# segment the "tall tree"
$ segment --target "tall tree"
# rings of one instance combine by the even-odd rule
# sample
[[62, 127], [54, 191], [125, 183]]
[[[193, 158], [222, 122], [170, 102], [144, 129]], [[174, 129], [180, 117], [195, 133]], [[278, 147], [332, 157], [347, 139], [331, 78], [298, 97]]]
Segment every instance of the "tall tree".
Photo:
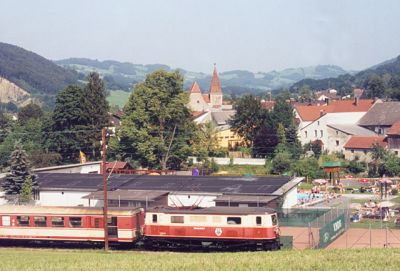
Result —
[[385, 88], [384, 89], [384, 84], [382, 79], [378, 75], [374, 74], [367, 79], [365, 87], [366, 87], [367, 91], [367, 96], [371, 98], [372, 98], [379, 97], [377, 98], [383, 97]]
[[85, 118], [83, 115], [83, 90], [78, 86], [71, 85], [62, 91], [57, 95], [55, 107], [52, 117], [51, 122], [47, 123], [46, 124], [45, 130], [49, 130], [44, 134], [47, 136], [46, 143], [49, 149], [58, 153], [62, 156], [63, 161], [68, 162], [77, 162], [79, 157], [79, 152], [85, 145], [84, 138], [86, 130], [85, 123]]
[[244, 138], [247, 143], [252, 147], [260, 129], [265, 125], [265, 121], [267, 117], [267, 110], [263, 109], [259, 100], [255, 96], [251, 95], [245, 95], [237, 101], [234, 107], [236, 111], [235, 115], [230, 119], [229, 123], [234, 131], [239, 135]]
[[[193, 123], [190, 112], [186, 105], [188, 101], [188, 95], [183, 89], [183, 76], [178, 72], [168, 72], [164, 70], [159, 70], [148, 75], [144, 82], [136, 85], [124, 109], [125, 114], [122, 119], [122, 126], [119, 132], [120, 142], [119, 150], [121, 151], [124, 158], [129, 158], [139, 161], [144, 167], [159, 167], [166, 170], [169, 166], [176, 167], [180, 161], [185, 160], [190, 151], [191, 139], [193, 132]], [[170, 163], [172, 157], [174, 161], [172, 166]]]
[[22, 187], [27, 177], [31, 177], [32, 185], [35, 189], [37, 187], [36, 176], [31, 173], [29, 162], [27, 155], [23, 148], [23, 147], [19, 140], [15, 145], [15, 149], [12, 153], [10, 159], [10, 174], [5, 177], [3, 182], [2, 187], [6, 194], [7, 195], [20, 195]]
[[82, 128], [86, 130], [83, 136], [84, 136], [85, 146], [83, 150], [87, 152], [94, 159], [100, 158], [100, 151], [101, 129], [109, 125], [109, 117], [108, 113], [110, 108], [106, 98], [106, 90], [103, 82], [98, 73], [93, 72], [88, 75], [87, 80], [88, 82], [83, 90], [82, 109], [82, 115], [84, 123]]
[[39, 105], [32, 103], [29, 104], [23, 107], [21, 107], [18, 113], [18, 122], [22, 125], [26, 124], [30, 119], [39, 119], [44, 116], [42, 115], [44, 114], [43, 111]]

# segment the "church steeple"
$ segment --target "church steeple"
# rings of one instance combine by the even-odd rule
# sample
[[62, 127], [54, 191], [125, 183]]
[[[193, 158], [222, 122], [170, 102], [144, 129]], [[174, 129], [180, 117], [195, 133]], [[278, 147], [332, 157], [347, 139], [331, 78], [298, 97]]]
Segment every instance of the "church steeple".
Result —
[[210, 90], [210, 94], [213, 93], [222, 93], [220, 80], [218, 74], [216, 67], [216, 64], [214, 64], [214, 69], [211, 83]]
[[201, 93], [200, 87], [196, 81], [194, 82], [193, 83], [190, 89], [190, 93]]

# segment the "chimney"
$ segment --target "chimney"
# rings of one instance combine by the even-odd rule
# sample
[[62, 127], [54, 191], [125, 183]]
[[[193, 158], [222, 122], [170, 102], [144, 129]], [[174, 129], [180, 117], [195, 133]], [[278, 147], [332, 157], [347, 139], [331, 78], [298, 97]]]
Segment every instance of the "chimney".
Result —
[[324, 114], [324, 110], [320, 110], [320, 116], [321, 118]]
[[328, 106], [330, 103], [330, 99], [329, 98], [325, 98], [325, 102]]

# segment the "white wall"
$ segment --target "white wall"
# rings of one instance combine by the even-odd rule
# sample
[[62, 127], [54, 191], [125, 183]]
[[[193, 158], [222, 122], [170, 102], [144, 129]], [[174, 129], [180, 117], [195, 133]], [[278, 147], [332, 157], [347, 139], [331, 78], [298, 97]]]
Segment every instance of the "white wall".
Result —
[[283, 203], [282, 208], [290, 208], [296, 205], [297, 205], [297, 186], [295, 186], [285, 194], [284, 198], [284, 202]]
[[303, 128], [299, 130], [299, 139], [303, 145], [312, 142], [310, 141], [320, 140], [324, 143], [323, 150], [331, 150], [332, 148], [328, 139], [328, 129], [327, 125], [332, 124], [356, 124], [362, 116], [364, 116], [366, 112], [347, 112], [343, 113], [328, 113]]
[[76, 206], [80, 205], [84, 206], [88, 206], [88, 199], [83, 199], [82, 197], [87, 195], [91, 192], [73, 191], [40, 191], [40, 200], [37, 201], [37, 204], [43, 206]]
[[[265, 165], [265, 159], [259, 158], [233, 158], [233, 164], [236, 165]], [[210, 157], [209, 160], [214, 159], [215, 162], [219, 165], [229, 165], [230, 163], [230, 158], [213, 157], [215, 158]], [[188, 157], [188, 159], [193, 159], [193, 163], [197, 163], [197, 158], [195, 157]]]
[[181, 194], [169, 194], [168, 199], [168, 206], [176, 207], [187, 206], [191, 206], [195, 205], [201, 207], [214, 207], [215, 205], [215, 201], [214, 201], [217, 197], [219, 195], [200, 195], [187, 193], [187, 194], [183, 193]]

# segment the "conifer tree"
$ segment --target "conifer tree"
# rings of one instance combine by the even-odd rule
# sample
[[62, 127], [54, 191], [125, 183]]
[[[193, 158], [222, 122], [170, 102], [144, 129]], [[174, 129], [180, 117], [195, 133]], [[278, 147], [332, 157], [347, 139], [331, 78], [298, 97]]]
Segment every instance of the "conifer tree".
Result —
[[32, 176], [27, 176], [22, 186], [20, 196], [20, 201], [25, 203], [29, 203], [32, 200], [33, 188]]
[[6, 195], [20, 195], [24, 183], [26, 179], [30, 176], [33, 190], [37, 187], [36, 176], [31, 174], [29, 161], [26, 154], [20, 141], [17, 141], [15, 145], [15, 149], [12, 153], [10, 157], [10, 175], [6, 176], [2, 185], [3, 190], [5, 191]]

